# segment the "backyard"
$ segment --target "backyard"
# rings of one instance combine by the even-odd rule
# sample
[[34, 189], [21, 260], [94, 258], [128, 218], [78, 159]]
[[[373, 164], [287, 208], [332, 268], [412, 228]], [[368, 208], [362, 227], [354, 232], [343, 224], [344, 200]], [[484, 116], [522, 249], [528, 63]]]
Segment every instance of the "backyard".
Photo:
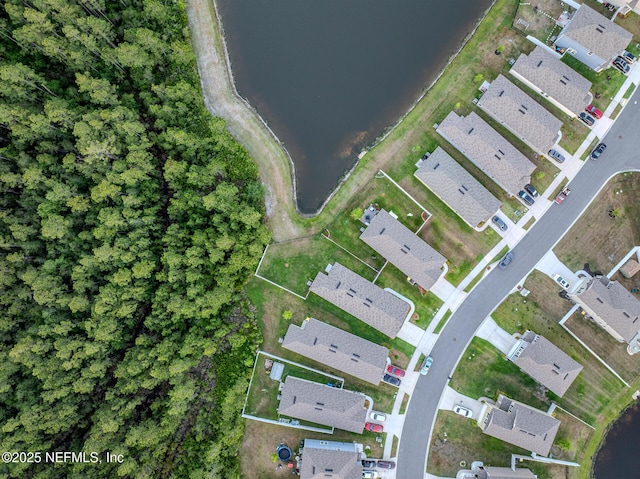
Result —
[[562, 28], [556, 25], [555, 20], [565, 11], [571, 12], [574, 10], [557, 0], [532, 0], [528, 2], [519, 2], [513, 21], [513, 27], [524, 35], [530, 35], [550, 46], [555, 38]]

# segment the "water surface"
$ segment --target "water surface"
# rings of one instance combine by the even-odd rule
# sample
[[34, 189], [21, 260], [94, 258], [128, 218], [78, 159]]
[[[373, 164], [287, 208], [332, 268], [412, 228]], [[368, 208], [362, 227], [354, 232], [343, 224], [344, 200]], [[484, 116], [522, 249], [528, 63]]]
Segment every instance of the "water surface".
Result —
[[336, 186], [343, 174], [353, 166], [361, 150], [396, 122], [434, 79], [493, 0], [216, 0], [223, 23], [237, 89], [257, 110], [284, 144], [292, 157], [296, 169], [298, 209], [304, 213], [314, 213]]
[[594, 465], [594, 471], [595, 479], [640, 479], [640, 443], [638, 439], [638, 431], [640, 431], [640, 406], [636, 403], [621, 415], [619, 419], [614, 423], [605, 438], [603, 444], [597, 454]]

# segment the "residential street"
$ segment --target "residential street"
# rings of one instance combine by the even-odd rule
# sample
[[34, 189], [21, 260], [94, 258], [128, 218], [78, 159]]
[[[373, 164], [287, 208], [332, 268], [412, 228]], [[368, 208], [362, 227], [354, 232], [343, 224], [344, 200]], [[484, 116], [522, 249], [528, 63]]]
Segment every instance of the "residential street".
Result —
[[608, 147], [598, 161], [588, 160], [584, 166], [570, 184], [571, 194], [561, 205], [553, 205], [535, 224], [513, 250], [514, 260], [505, 271], [496, 269], [477, 285], [451, 317], [438, 339], [431, 353], [434, 363], [428, 375], [419, 377], [407, 410], [397, 456], [397, 479], [415, 479], [425, 476], [426, 450], [428, 453], [429, 435], [437, 414], [440, 397], [460, 357], [483, 320], [496, 308], [507, 295], [533, 268], [540, 259], [551, 249], [578, 218], [610, 177], [619, 172], [631, 170], [640, 170], [640, 137], [637, 133], [637, 126], [640, 122], [640, 96], [636, 91], [604, 140]]

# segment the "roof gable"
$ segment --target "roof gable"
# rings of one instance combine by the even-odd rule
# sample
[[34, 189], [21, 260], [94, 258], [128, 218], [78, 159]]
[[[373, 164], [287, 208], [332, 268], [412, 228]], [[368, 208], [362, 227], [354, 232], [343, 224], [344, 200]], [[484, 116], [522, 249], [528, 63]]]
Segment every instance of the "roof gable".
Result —
[[[330, 441], [317, 441], [305, 440], [300, 471], [300, 479], [323, 479], [327, 478], [338, 479], [361, 479], [363, 468], [358, 453], [352, 444], [342, 443]], [[315, 447], [316, 443], [319, 447]]]

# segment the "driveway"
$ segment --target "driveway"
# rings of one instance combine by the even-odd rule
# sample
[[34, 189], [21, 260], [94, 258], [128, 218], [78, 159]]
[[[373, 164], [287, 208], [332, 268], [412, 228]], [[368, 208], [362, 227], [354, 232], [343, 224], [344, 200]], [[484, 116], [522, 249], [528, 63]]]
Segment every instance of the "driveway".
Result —
[[518, 341], [511, 334], [498, 326], [493, 319], [489, 315], [481, 325], [476, 332], [476, 336], [489, 342], [503, 353], [507, 354], [516, 343]]
[[472, 416], [467, 419], [471, 420], [477, 420], [481, 411], [483, 404], [480, 400], [469, 397], [457, 392], [453, 388], [446, 386], [444, 393], [442, 396], [439, 409], [453, 411], [456, 406], [461, 406], [472, 411]]
[[578, 276], [560, 261], [556, 256], [553, 251], [549, 251], [546, 255], [544, 255], [536, 265], [535, 268], [553, 279], [554, 274], [558, 274], [571, 284], [575, 284], [578, 280]]

